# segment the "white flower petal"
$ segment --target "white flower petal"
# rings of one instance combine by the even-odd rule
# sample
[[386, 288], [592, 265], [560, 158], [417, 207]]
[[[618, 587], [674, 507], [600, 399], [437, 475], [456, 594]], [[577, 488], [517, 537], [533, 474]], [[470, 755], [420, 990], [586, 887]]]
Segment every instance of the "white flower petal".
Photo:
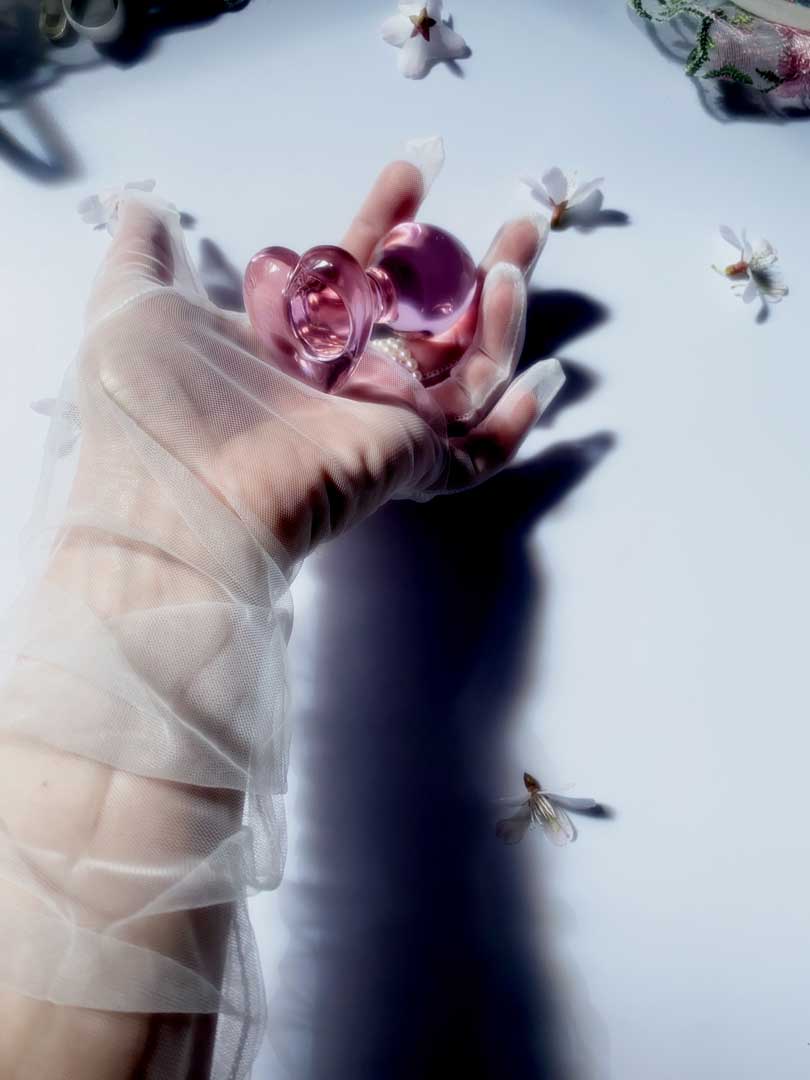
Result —
[[759, 289], [756, 282], [752, 279], [750, 279], [741, 294], [741, 299], [747, 304], [752, 302], [756, 298], [759, 293]]
[[440, 23], [442, 16], [443, 0], [427, 0], [423, 5], [426, 9], [429, 17], [435, 19]]
[[550, 820], [543, 820], [542, 825], [544, 834], [556, 845], [563, 846], [575, 840], [577, 836], [577, 830], [564, 809], [554, 806], [555, 816]]
[[569, 195], [568, 202], [569, 207], [573, 207], [581, 203], [586, 199], [604, 183], [604, 177], [599, 177], [576, 187], [573, 193]]
[[426, 196], [434, 181], [444, 165], [445, 157], [443, 138], [439, 135], [423, 138], [408, 139], [405, 144], [407, 159], [419, 169], [422, 176], [423, 187], [422, 198]]
[[732, 229], [726, 225], [719, 225], [719, 231], [722, 237], [733, 247], [737, 249], [742, 253], [743, 248], [743, 244]]
[[520, 177], [521, 182], [525, 184], [530, 190], [532, 196], [548, 209], [553, 209], [554, 205], [548, 194], [540, 181], [527, 175]]
[[574, 811], [580, 811], [594, 809], [598, 807], [598, 802], [591, 798], [571, 797], [564, 795], [548, 792], [544, 792], [545, 797], [553, 803]]
[[741, 233], [743, 242], [742, 251], [742, 258], [744, 261], [749, 262], [752, 256], [752, 246], [748, 239], [746, 230], [744, 228]]
[[106, 220], [106, 212], [98, 195], [93, 195], [85, 198], [80, 201], [77, 206], [77, 210], [83, 221], [93, 226], [102, 225]]
[[497, 822], [496, 827], [496, 836], [506, 844], [513, 844], [522, 840], [532, 823], [530, 804], [526, 800], [519, 810], [513, 815]]
[[407, 78], [420, 78], [426, 74], [430, 66], [430, 56], [428, 43], [418, 34], [409, 39], [403, 46], [400, 52], [398, 65], [401, 73]]
[[555, 204], [559, 204], [566, 200], [568, 193], [568, 180], [560, 168], [555, 166], [548, 170], [542, 177], [542, 182], [550, 198]]
[[430, 30], [430, 39], [428, 43], [431, 56], [435, 59], [458, 59], [464, 57], [467, 51], [467, 45], [462, 36], [445, 24], [438, 24]]
[[401, 15], [394, 15], [385, 20], [381, 28], [381, 33], [384, 40], [388, 43], [401, 48], [410, 38], [413, 29], [413, 25], [408, 18], [400, 14]]
[[751, 257], [751, 265], [753, 269], [760, 270], [769, 269], [777, 260], [778, 256], [776, 251], [768, 241], [763, 241]]
[[156, 187], [156, 181], [153, 179], [147, 179], [142, 181], [129, 182], [124, 185], [124, 189], [131, 189], [140, 190], [146, 192], [151, 192]]
[[752, 272], [752, 280], [754, 280], [761, 294], [767, 299], [777, 302], [787, 295], [788, 290], [781, 277], [777, 274], [773, 272], [760, 273]]

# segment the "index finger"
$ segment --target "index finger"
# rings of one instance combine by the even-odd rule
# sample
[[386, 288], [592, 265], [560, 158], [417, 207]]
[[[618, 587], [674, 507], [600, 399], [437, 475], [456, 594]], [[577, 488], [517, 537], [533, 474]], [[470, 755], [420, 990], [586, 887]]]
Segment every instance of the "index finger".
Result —
[[116, 228], [105, 259], [103, 270], [107, 275], [127, 274], [140, 277], [156, 284], [168, 284], [172, 282], [174, 271], [174, 255], [170, 228], [164, 215], [156, 211], [154, 207], [138, 198], [129, 198], [121, 203]]
[[88, 319], [98, 318], [141, 293], [172, 284], [193, 295], [205, 295], [185, 244], [179, 212], [170, 204], [153, 196], [127, 193], [121, 201], [115, 230], [106, 255], [96, 276], [87, 309]]
[[424, 186], [420, 170], [414, 165], [406, 161], [395, 161], [383, 169], [343, 238], [342, 246], [352, 254], [363, 267], [367, 264], [379, 240], [395, 225], [413, 218], [423, 198]]

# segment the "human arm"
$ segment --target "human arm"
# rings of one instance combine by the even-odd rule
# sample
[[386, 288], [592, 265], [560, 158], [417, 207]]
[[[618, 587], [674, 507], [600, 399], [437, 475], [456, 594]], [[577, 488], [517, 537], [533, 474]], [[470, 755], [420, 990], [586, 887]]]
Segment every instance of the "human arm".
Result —
[[[503, 229], [482, 264], [485, 277], [482, 298], [463, 326], [429, 347], [456, 364], [453, 376], [426, 394], [386, 360], [369, 352], [343, 395], [325, 396], [284, 373], [283, 343], [269, 356], [243, 317], [219, 311], [200, 294], [174, 214], [135, 196], [123, 206], [118, 230], [93, 294], [74, 390], [82, 418], [82, 436], [66, 515], [44, 569], [42, 637], [19, 654], [4, 690], [2, 817], [9, 835], [41, 877], [25, 890], [9, 872], [0, 883], [9, 910], [43, 905], [43, 847], [48, 877], [45, 893], [64, 923], [87, 928], [87, 949], [110, 953], [96, 975], [97, 999], [61, 960], [44, 985], [5, 994], [9, 1022], [0, 1038], [0, 1064], [25, 1076], [153, 1076], [155, 1053], [169, 1053], [177, 1077], [206, 1075], [191, 1055], [206, 1052], [217, 1016], [244, 1015], [243, 1031], [257, 1030], [256, 1002], [229, 1002], [228, 948], [248, 890], [275, 885], [283, 862], [282, 796], [286, 757], [283, 656], [291, 618], [288, 585], [295, 568], [315, 546], [361, 520], [391, 497], [414, 496], [477, 482], [509, 460], [541, 409], [528, 380], [509, 389], [526, 319], [524, 280], [543, 242], [535, 224], [525, 219]], [[363, 262], [388, 227], [414, 214], [423, 194], [418, 170], [400, 162], [384, 172], [343, 241]], [[188, 940], [206, 947], [189, 956]], [[53, 722], [57, 704], [68, 723]], [[117, 999], [110, 989], [124, 972]], [[110, 645], [106, 666], [97, 658]]]

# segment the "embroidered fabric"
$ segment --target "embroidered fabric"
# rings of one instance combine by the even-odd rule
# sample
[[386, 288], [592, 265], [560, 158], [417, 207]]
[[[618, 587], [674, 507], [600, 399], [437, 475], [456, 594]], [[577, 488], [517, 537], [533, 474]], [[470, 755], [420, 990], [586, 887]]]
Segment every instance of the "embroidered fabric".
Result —
[[805, 0], [746, 0], [742, 6], [725, 0], [713, 5], [697, 0], [628, 0], [628, 4], [639, 16], [652, 25], [660, 24], [657, 32], [664, 47], [684, 61], [686, 74], [708, 80], [721, 80], [760, 91], [778, 101], [810, 104], [810, 9]]

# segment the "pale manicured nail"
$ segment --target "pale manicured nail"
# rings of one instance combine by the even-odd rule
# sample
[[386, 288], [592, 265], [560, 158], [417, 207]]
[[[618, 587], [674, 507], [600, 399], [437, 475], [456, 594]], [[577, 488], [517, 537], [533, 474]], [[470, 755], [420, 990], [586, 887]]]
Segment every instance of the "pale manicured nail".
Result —
[[549, 358], [536, 363], [516, 379], [513, 385], [513, 391], [517, 394], [527, 392], [532, 393], [537, 401], [539, 410], [538, 414], [539, 418], [563, 386], [566, 376], [558, 359], [554, 358]]
[[550, 227], [548, 218], [539, 213], [530, 215], [528, 219], [532, 222], [536, 229], [538, 234], [535, 252], [527, 269], [525, 277], [529, 278], [533, 272], [538, 260], [546, 245], [549, 234]]
[[440, 135], [408, 139], [405, 144], [405, 158], [418, 168], [422, 176], [423, 189], [422, 198], [426, 197], [434, 181], [442, 169], [445, 159], [444, 143]]
[[523, 276], [520, 270], [515, 264], [504, 261], [500, 261], [493, 266], [486, 275], [483, 291], [485, 297], [500, 281], [508, 281], [515, 284], [522, 284], [523, 280]]

